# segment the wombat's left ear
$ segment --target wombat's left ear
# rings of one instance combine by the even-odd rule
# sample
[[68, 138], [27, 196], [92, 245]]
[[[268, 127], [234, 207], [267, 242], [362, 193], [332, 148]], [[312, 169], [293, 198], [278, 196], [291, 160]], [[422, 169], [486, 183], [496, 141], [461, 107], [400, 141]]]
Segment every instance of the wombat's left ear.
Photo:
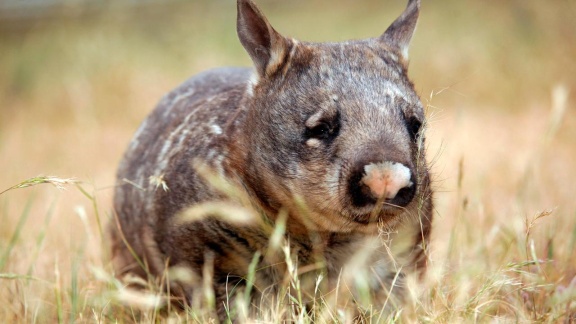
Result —
[[421, 0], [409, 0], [407, 7], [403, 13], [393, 22], [379, 39], [396, 48], [406, 62], [408, 59], [408, 51], [410, 42], [415, 30], [419, 15], [420, 4]]
[[289, 45], [288, 40], [278, 33], [270, 24], [251, 0], [237, 0], [237, 32], [240, 40], [243, 46], [250, 56], [260, 76], [271, 75], [285, 58]]

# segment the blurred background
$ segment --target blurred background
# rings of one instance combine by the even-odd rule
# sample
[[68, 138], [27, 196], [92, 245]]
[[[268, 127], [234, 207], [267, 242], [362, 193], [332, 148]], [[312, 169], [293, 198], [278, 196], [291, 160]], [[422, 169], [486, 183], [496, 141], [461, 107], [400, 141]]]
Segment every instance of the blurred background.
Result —
[[[91, 264], [102, 264], [102, 242], [95, 216], [107, 223], [116, 167], [135, 129], [163, 95], [195, 73], [217, 66], [247, 66], [251, 63], [236, 37], [234, 0], [144, 1], [0, 0], [0, 191], [38, 174], [78, 179], [93, 201], [73, 187], [61, 192], [49, 186], [11, 191], [0, 196], [0, 247], [11, 245], [15, 227], [23, 226], [8, 255], [13, 262], [4, 262], [4, 271], [33, 274], [53, 281], [55, 263], [67, 269], [86, 260]], [[576, 166], [576, 1], [570, 0], [440, 0], [423, 0], [418, 28], [411, 46], [409, 74], [429, 112], [428, 153], [437, 187], [437, 233], [450, 228], [456, 215], [466, 214], [472, 227], [488, 229], [550, 209], [556, 216], [542, 228], [542, 243], [557, 239], [564, 243], [553, 253], [572, 258], [576, 231]], [[407, 2], [399, 0], [256, 0], [274, 27], [283, 34], [307, 41], [332, 41], [379, 36], [402, 11]], [[442, 234], [435, 234], [439, 252], [443, 249]], [[85, 251], [77, 258], [68, 257], [80, 250]], [[482, 233], [470, 239], [484, 239]], [[69, 270], [59, 275], [74, 275]], [[89, 276], [88, 270], [78, 273]]]

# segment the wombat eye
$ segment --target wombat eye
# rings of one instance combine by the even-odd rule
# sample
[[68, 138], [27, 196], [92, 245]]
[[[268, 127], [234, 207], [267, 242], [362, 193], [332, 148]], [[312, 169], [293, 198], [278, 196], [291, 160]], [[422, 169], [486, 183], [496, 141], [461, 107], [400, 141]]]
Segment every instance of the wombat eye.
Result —
[[326, 123], [321, 123], [316, 126], [312, 128], [307, 128], [306, 131], [305, 136], [308, 138], [324, 139], [328, 138], [331, 134], [331, 130], [330, 126]]
[[409, 133], [412, 140], [413, 142], [417, 139], [422, 123], [415, 117], [409, 117], [406, 122]]

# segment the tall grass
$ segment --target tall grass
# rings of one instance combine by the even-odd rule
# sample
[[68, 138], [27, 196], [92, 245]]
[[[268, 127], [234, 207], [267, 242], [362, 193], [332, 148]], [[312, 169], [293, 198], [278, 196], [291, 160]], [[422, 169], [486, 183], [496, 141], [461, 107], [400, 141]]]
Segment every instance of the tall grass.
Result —
[[[428, 146], [436, 190], [436, 208], [430, 268], [424, 280], [410, 279], [410, 301], [387, 318], [372, 317], [372, 321], [427, 322], [538, 322], [551, 323], [576, 321], [576, 181], [576, 114], [574, 108], [576, 64], [576, 9], [570, 1], [504, 1], [496, 3], [448, 0], [423, 4], [421, 19], [411, 50], [410, 73], [422, 98], [429, 104]], [[105, 227], [110, 221], [115, 168], [136, 126], [163, 94], [192, 74], [214, 66], [250, 64], [235, 36], [234, 6], [224, 1], [177, 2], [134, 12], [116, 8], [86, 17], [34, 22], [24, 29], [0, 29], [0, 252], [0, 322], [206, 322], [213, 318], [209, 299], [182, 312], [173, 309], [161, 287], [149, 282], [145, 291], [132, 291], [114, 277], [107, 255]], [[259, 1], [274, 26], [283, 33], [308, 40], [336, 40], [379, 35], [405, 4], [387, 1], [305, 1], [283, 2]], [[236, 311], [245, 320], [312, 322], [348, 322], [351, 318], [331, 306], [331, 300], [319, 298], [314, 315], [303, 311], [296, 264], [292, 264], [283, 294], [277, 304], [252, 315], [241, 302]], [[272, 230], [272, 237], [281, 237], [282, 226]], [[33, 177], [39, 174], [56, 174], [64, 177]], [[63, 185], [64, 190], [41, 184]]]

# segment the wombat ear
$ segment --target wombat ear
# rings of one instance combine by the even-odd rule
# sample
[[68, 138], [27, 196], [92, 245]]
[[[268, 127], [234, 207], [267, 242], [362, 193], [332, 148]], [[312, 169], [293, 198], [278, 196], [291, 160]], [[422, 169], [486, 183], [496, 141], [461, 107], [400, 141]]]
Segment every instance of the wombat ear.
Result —
[[250, 56], [260, 76], [264, 76], [274, 72], [274, 68], [280, 65], [278, 61], [283, 60], [288, 47], [288, 43], [286, 39], [277, 32], [274, 29], [251, 0], [237, 0], [237, 32], [241, 43]]
[[402, 56], [404, 60], [408, 61], [408, 50], [410, 42], [415, 30], [419, 14], [421, 0], [409, 0], [407, 7], [403, 13], [392, 23], [380, 38], [380, 40], [386, 42], [387, 44], [397, 48]]

